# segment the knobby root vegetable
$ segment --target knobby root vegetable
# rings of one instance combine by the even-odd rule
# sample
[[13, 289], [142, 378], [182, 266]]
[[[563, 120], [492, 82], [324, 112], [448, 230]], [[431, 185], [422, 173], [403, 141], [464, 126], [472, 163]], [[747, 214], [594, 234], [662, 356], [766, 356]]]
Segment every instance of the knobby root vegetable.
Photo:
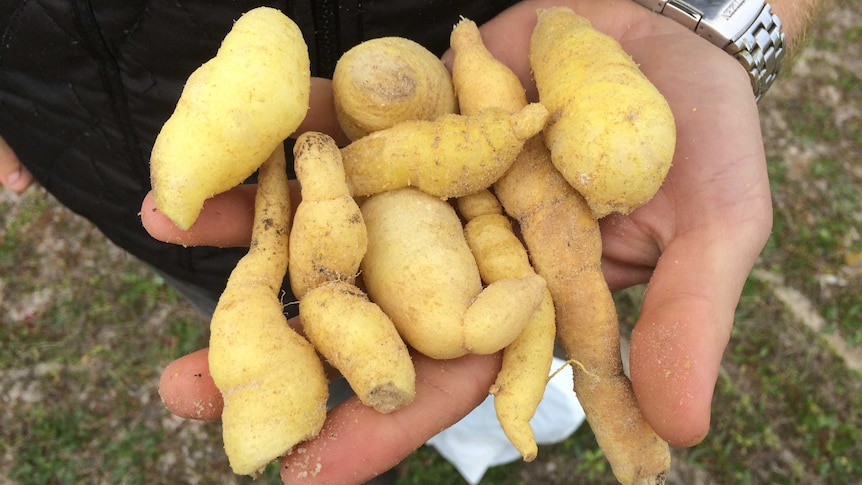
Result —
[[360, 209], [350, 194], [346, 181], [340, 153], [334, 141], [325, 134], [309, 132], [298, 137], [294, 147], [294, 169], [301, 186], [302, 201], [298, 204], [290, 237], [290, 266], [289, 277], [292, 291], [300, 300], [308, 290], [329, 281], [338, 280], [353, 283], [368, 245], [367, 233]]
[[594, 216], [598, 218], [613, 212], [627, 213], [651, 199], [660, 187], [670, 167], [675, 148], [676, 132], [673, 115], [664, 97], [644, 75], [616, 40], [594, 29], [586, 19], [562, 6], [538, 11], [538, 21], [531, 38], [530, 62], [541, 101], [553, 115], [544, 133], [554, 164], [569, 183], [585, 197]]
[[299, 312], [304, 332], [313, 345], [345, 378], [361, 401], [381, 412], [388, 413], [409, 404], [415, 396], [415, 371], [407, 348], [392, 322], [383, 311], [353, 284], [358, 269], [367, 247], [367, 232], [360, 209], [349, 193], [339, 151], [333, 139], [322, 133], [307, 132], [298, 138], [294, 148], [295, 170], [301, 186], [302, 200], [297, 208], [290, 238], [290, 279], [292, 287], [300, 299]]
[[280, 144], [260, 168], [252, 238], [249, 250], [232, 272], [212, 318], [208, 361], [214, 382], [223, 395], [224, 407], [222, 416], [224, 446], [232, 469], [236, 474], [255, 475], [274, 459], [287, 453], [296, 444], [316, 435], [325, 421], [328, 385], [322, 364], [312, 345], [288, 326], [280, 299], [281, 287], [288, 261], [288, 235], [291, 214], [283, 148]]
[[[504, 349], [501, 368], [490, 391], [494, 396], [494, 405], [498, 420], [506, 436], [526, 461], [532, 461], [537, 455], [538, 449], [530, 422], [544, 394], [548, 375], [552, 361], [555, 338], [555, 316], [553, 302], [549, 291], [545, 288], [541, 302], [518, 337]], [[507, 278], [520, 278], [535, 274], [523, 245], [514, 233], [509, 219], [504, 215], [497, 199], [487, 190], [458, 199], [458, 210], [468, 221], [465, 228], [465, 236], [477, 262], [482, 279], [487, 284]]]
[[469, 116], [451, 114], [442, 116], [433, 121], [415, 120], [401, 122], [390, 128], [376, 132], [353, 142], [342, 149], [343, 160], [352, 194], [356, 196], [366, 196], [409, 186], [416, 187], [429, 194], [442, 198], [458, 197], [489, 187], [512, 163], [526, 140], [540, 131], [547, 120], [547, 111], [541, 104], [531, 104], [512, 114], [497, 108], [491, 108]]
[[628, 379], [623, 372], [620, 352], [618, 318], [612, 297], [601, 269], [602, 242], [598, 223], [584, 199], [571, 187], [553, 167], [548, 150], [538, 138], [529, 142], [519, 158], [505, 176], [494, 185], [495, 192], [509, 214], [517, 220], [534, 266], [539, 275], [545, 278], [556, 309], [557, 335], [573, 367], [574, 387], [587, 419], [617, 479], [624, 485], [635, 484], [643, 485], [663, 483], [670, 464], [668, 444], [658, 436], [642, 416]]
[[461, 114], [470, 115], [491, 107], [498, 107], [511, 112], [517, 112], [527, 105], [525, 90], [519, 79], [509, 68], [490, 53], [483, 42], [479, 29], [473, 20], [463, 19], [455, 26], [450, 36], [450, 44], [454, 55], [452, 63], [452, 75]]
[[457, 105], [449, 72], [439, 58], [418, 43], [401, 37], [385, 37], [367, 40], [350, 49], [339, 58], [333, 74], [332, 85], [336, 115], [342, 129], [349, 139], [356, 140], [370, 133], [388, 128], [404, 120], [433, 120], [444, 114], [457, 112]]
[[[533, 460], [539, 451], [529, 422], [542, 399], [552, 358], [555, 335], [555, 319], [553, 302], [547, 289], [542, 302], [521, 334], [504, 350], [501, 368], [492, 390], [496, 414], [506, 436], [526, 461]], [[496, 106], [514, 113], [527, 104], [525, 90], [516, 75], [489, 52], [483, 42], [478, 28], [474, 22], [464, 19], [455, 26], [451, 35], [450, 42], [454, 54], [452, 70], [461, 113], [468, 115]], [[503, 213], [497, 200], [490, 192], [484, 191], [458, 199], [458, 207], [463, 217], [469, 221], [465, 233], [479, 265], [483, 280], [487, 283], [493, 278], [503, 277], [504, 268], [509, 275], [533, 272], [522, 245], [512, 232], [508, 221], [502, 214], [495, 217], [490, 215]], [[521, 262], [514, 267], [504, 266], [504, 261]], [[493, 257], [499, 251], [501, 257]]]
[[403, 188], [375, 195], [362, 203], [362, 212], [368, 229], [369, 247], [360, 267], [369, 296], [390, 316], [405, 341], [428, 357], [440, 359], [455, 358], [469, 353], [486, 354], [497, 352], [509, 344], [519, 335], [542, 300], [545, 284], [538, 275], [501, 279], [483, 288], [476, 262], [465, 240], [462, 223], [452, 207], [441, 199], [412, 188]]
[[226, 36], [216, 56], [193, 72], [186, 83], [174, 112], [163, 126], [155, 142], [151, 156], [151, 183], [156, 207], [185, 231], [197, 218], [205, 200], [238, 185], [251, 175], [280, 143], [297, 129], [309, 109], [310, 73], [308, 51], [300, 30], [291, 20], [276, 9], [261, 7], [245, 13]]
[[334, 280], [310, 290], [300, 302], [300, 315], [307, 337], [335, 368], [341, 372], [362, 403], [382, 413], [389, 413], [410, 404], [415, 396], [415, 370], [408, 350], [389, 317], [358, 288], [346, 282]]
[[[612, 297], [601, 271], [601, 237], [596, 219], [584, 200], [553, 166], [551, 156], [540, 135], [526, 142], [523, 150], [505, 175], [494, 184], [494, 191], [508, 214], [517, 220], [535, 270], [545, 279], [556, 310], [557, 334], [573, 366], [575, 390], [598, 441], [619, 481], [624, 484], [662, 483], [670, 462], [669, 448], [643, 419], [634, 397], [629, 380], [622, 371], [617, 315]], [[495, 104], [514, 112], [526, 103], [523, 89], [519, 87], [516, 75], [496, 60], [479, 44], [481, 38], [475, 24], [462, 22], [454, 31], [452, 42], [455, 53], [453, 76], [462, 110], [480, 110]], [[503, 78], [480, 85], [468, 81], [472, 70], [491, 72]]]
[[[495, 410], [504, 433], [526, 461], [534, 459], [538, 450], [529, 422], [542, 399], [552, 358], [555, 333], [555, 314], [550, 292], [546, 290], [543, 301], [520, 336], [504, 350], [501, 368], [493, 388]], [[454, 54], [452, 70], [461, 112], [468, 115], [496, 105], [513, 113], [527, 105], [525, 90], [516, 75], [489, 52], [483, 42], [478, 28], [474, 22], [464, 18], [453, 30], [450, 41]], [[522, 243], [504, 231], [504, 221], [498, 218], [488, 220], [484, 215], [501, 212], [497, 199], [491, 193], [481, 192], [458, 199], [458, 208], [468, 221], [466, 234], [474, 253], [481, 251], [484, 255], [477, 258], [484, 281], [501, 274], [488, 274], [493, 267], [490, 249], [479, 250], [481, 231], [475, 228], [480, 224], [487, 227], [486, 245], [493, 245], [495, 235], [499, 240], [500, 252], [514, 254], [506, 260], [519, 261], [522, 257], [516, 256]], [[527, 266], [520, 265], [508, 271], [534, 271], [527, 260]], [[482, 72], [483, 76], [476, 76], [475, 72]]]

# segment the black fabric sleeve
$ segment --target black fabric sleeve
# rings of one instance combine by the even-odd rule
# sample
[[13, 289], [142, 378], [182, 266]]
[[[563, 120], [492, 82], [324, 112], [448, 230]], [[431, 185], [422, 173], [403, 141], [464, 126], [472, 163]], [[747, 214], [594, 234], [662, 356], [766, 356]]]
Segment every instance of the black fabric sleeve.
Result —
[[249, 0], [193, 0], [170, 2], [138, 0], [107, 1], [77, 0], [43, 0], [39, 2], [1, 2], [0, 9], [0, 132], [38, 181], [63, 204], [93, 222], [113, 242], [170, 277], [199, 288], [215, 300], [221, 292], [229, 274], [244, 249], [186, 248], [154, 241], [141, 226], [139, 212], [142, 199], [149, 190], [149, 154], [158, 131], [173, 109], [189, 73], [214, 55], [222, 39], [240, 14], [261, 4], [280, 8], [300, 26], [308, 43], [314, 75], [329, 77], [340, 54], [366, 38], [397, 34], [420, 42], [439, 55], [446, 49], [451, 28], [461, 15], [482, 23], [514, 1], [416, 0], [338, 1], [334, 0], [262, 2]]

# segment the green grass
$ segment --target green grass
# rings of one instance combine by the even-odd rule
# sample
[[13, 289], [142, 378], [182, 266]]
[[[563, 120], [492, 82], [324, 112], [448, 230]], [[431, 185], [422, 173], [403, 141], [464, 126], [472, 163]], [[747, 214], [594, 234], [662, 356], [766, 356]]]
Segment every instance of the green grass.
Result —
[[[716, 408], [712, 430], [703, 444], [693, 450], [690, 459], [716, 465], [712, 474], [721, 483], [813, 483], [849, 483], [856, 477], [862, 476], [862, 432], [858, 427], [862, 414], [862, 381], [859, 374], [848, 370], [841, 359], [824, 345], [816, 345], [819, 337], [775, 301], [767, 284], [750, 280], [740, 303], [740, 310], [726, 357], [728, 375], [720, 380], [717, 389], [716, 402], [730, 404], [725, 412]], [[770, 456], [767, 468], [759, 462]], [[771, 463], [777, 456], [784, 462]]]
[[789, 178], [780, 160], [773, 161], [770, 166], [776, 200], [773, 235], [763, 256], [771, 271], [782, 275], [791, 285], [802, 289], [813, 298], [830, 324], [854, 345], [862, 342], [862, 305], [858, 296], [862, 285], [858, 272], [848, 262], [858, 259], [862, 251], [859, 214], [862, 201], [859, 194], [860, 179], [851, 175], [846, 161], [824, 158], [813, 160], [802, 181]]

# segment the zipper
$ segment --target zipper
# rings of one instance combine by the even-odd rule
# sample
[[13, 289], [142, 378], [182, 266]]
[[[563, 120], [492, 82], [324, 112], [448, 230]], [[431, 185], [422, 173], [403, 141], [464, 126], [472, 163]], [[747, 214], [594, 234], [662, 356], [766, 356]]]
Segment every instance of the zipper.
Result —
[[311, 11], [314, 33], [316, 60], [316, 76], [331, 78], [336, 64], [342, 53], [361, 41], [362, 6], [359, 0], [318, 0], [310, 2]]

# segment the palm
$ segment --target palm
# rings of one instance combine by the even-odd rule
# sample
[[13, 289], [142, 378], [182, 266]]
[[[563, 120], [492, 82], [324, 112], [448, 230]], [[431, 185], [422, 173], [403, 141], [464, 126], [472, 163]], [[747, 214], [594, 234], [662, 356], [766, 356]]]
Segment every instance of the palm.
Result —
[[[606, 275], [612, 287], [618, 288], [645, 281], [643, 269], [655, 266], [659, 255], [670, 249], [675, 240], [694, 231], [720, 231], [722, 237], [762, 239], [769, 225], [769, 191], [756, 108], [746, 74], [733, 58], [708, 43], [662, 18], [647, 14], [647, 19], [666, 26], [670, 32], [640, 36], [636, 33], [622, 39], [623, 46], [640, 64], [642, 69], [667, 98], [673, 109], [677, 124], [678, 138], [674, 163], [665, 183], [653, 200], [627, 217], [613, 216], [604, 221]], [[726, 242], [733, 247], [748, 247], [754, 241]], [[752, 262], [756, 254], [745, 255]]]
[[[650, 202], [628, 215], [613, 215], [601, 220], [604, 249], [603, 270], [611, 288], [617, 289], [650, 281], [640, 317], [632, 337], [631, 360], [633, 384], [645, 416], [662, 436], [677, 445], [691, 445], [702, 439], [708, 429], [710, 403], [722, 353], [728, 339], [734, 311], [746, 277], [771, 228], [771, 205], [757, 110], [746, 73], [732, 57], [672, 21], [654, 14], [632, 2], [592, 2], [572, 0], [567, 5], [591, 20], [596, 28], [617, 39], [669, 101], [677, 123], [677, 144], [673, 165], [662, 188]], [[519, 74], [525, 85], [531, 86], [527, 58], [529, 33], [535, 20], [534, 10], [560, 1], [538, 0], [520, 3], [482, 28], [490, 49]]]

